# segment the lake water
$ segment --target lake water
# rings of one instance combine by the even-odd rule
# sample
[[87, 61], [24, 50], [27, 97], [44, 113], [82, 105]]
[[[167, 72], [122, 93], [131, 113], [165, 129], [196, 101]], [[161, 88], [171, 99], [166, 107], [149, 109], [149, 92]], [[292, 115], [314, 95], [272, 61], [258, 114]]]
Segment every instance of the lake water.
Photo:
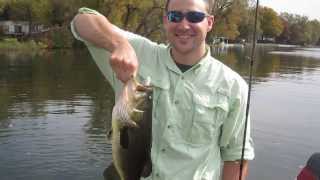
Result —
[[[102, 172], [111, 159], [111, 146], [106, 143], [105, 136], [110, 124], [110, 116], [113, 103], [113, 93], [86, 51], [56, 51], [47, 53], [37, 54], [1, 53], [0, 58], [0, 180], [80, 180], [103, 179]], [[320, 126], [320, 48], [302, 48], [288, 47], [258, 46], [254, 72], [255, 76], [253, 86], [251, 110], [252, 128], [256, 151], [256, 159], [250, 163], [249, 180], [293, 180], [312, 152], [320, 152], [319, 130]], [[214, 55], [247, 79], [248, 69], [247, 49], [239, 47], [226, 49], [214, 50]]]

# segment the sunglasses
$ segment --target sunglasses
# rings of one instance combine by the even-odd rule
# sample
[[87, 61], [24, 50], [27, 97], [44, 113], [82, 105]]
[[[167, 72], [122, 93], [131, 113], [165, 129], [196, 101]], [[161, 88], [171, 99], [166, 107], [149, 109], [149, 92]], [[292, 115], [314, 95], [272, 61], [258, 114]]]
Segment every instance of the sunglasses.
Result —
[[208, 16], [208, 15], [202, 12], [192, 11], [190, 11], [186, 13], [184, 13], [180, 11], [168, 11], [167, 13], [167, 17], [169, 22], [177, 23], [181, 22], [184, 18], [186, 18], [188, 22], [193, 23], [198, 23], [202, 21], [203, 21], [204, 18]]

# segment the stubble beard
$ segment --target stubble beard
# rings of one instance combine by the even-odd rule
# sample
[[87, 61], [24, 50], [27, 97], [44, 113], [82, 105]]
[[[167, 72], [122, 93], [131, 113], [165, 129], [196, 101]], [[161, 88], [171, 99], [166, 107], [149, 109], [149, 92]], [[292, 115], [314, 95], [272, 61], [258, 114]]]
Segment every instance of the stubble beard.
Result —
[[[183, 43], [179, 42], [175, 44], [176, 43], [172, 43], [172, 45], [175, 51], [180, 54], [185, 55], [190, 53], [196, 50], [199, 47], [196, 44], [195, 39], [191, 39], [190, 42]], [[182, 46], [184, 46], [188, 43], [191, 43], [191, 48], [187, 48], [189, 47], [186, 48]]]

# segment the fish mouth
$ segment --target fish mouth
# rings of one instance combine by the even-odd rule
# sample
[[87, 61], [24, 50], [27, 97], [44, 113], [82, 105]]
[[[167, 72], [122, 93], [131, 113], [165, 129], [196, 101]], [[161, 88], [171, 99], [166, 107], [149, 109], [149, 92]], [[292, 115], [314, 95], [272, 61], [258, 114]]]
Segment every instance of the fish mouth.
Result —
[[138, 84], [136, 87], [136, 91], [141, 92], [151, 92], [153, 87], [151, 85], [145, 86], [147, 85], [142, 85]]
[[132, 79], [128, 82], [124, 88], [123, 93], [119, 100], [116, 103], [113, 110], [113, 118], [117, 119], [118, 123], [119, 123], [120, 127], [131, 127], [133, 128], [138, 127], [139, 121], [144, 118], [144, 114], [149, 108], [152, 104], [152, 94], [153, 90], [152, 86], [140, 84], [133, 76]]

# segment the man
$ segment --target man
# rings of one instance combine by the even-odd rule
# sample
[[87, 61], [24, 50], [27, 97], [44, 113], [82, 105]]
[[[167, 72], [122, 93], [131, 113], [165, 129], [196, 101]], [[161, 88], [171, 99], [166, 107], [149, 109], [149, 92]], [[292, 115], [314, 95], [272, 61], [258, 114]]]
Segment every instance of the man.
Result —
[[[248, 89], [246, 83], [240, 76], [218, 61], [211, 57], [210, 50], [205, 43], [206, 34], [213, 28], [214, 17], [208, 14], [210, 8], [207, 0], [168, 0], [166, 6], [166, 14], [162, 17], [169, 45], [160, 45], [138, 35], [123, 31], [110, 23], [107, 19], [96, 11], [84, 8], [79, 10], [79, 14], [74, 19], [71, 25], [74, 36], [85, 42], [93, 58], [102, 72], [114, 89], [117, 98], [123, 83], [127, 81], [131, 75], [135, 75], [141, 80], [151, 77], [151, 82], [154, 87], [152, 130], [153, 128], [151, 158], [153, 167], [151, 176], [145, 179], [180, 180], [217, 180], [221, 178], [225, 180], [236, 180], [239, 176], [239, 162], [241, 155], [247, 93]], [[254, 156], [253, 149], [249, 131], [246, 138], [247, 139], [244, 158], [250, 161]], [[248, 163], [244, 160], [243, 177], [246, 176]], [[221, 166], [224, 167], [220, 176]]]

